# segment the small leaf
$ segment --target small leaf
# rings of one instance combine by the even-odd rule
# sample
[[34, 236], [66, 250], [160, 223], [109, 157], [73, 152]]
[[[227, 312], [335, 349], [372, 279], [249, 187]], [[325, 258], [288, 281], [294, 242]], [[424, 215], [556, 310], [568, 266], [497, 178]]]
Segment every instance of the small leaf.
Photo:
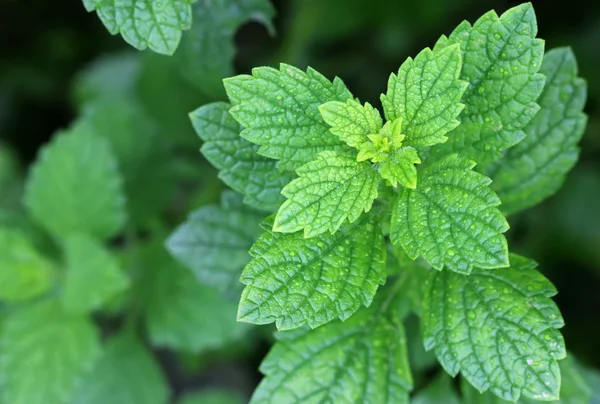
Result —
[[61, 301], [67, 311], [75, 313], [79, 312], [83, 313], [101, 308], [106, 303], [129, 287], [129, 280], [119, 267], [117, 260], [95, 240], [87, 236], [79, 235], [72, 235], [65, 240], [64, 247], [66, 258], [67, 270], [64, 287], [64, 291], [61, 297]]
[[51, 262], [41, 255], [20, 231], [0, 227], [0, 300], [7, 302], [19, 302], [37, 297], [45, 293], [53, 286], [54, 278], [54, 268]]
[[135, 403], [154, 404], [166, 404], [170, 393], [168, 387], [167, 382], [151, 353], [134, 336], [123, 334], [111, 338], [107, 343], [104, 351], [91, 370], [80, 381], [71, 401], [72, 404], [131, 404]]
[[444, 144], [435, 146], [431, 151], [433, 156], [438, 157], [453, 153], [457, 153], [481, 163], [492, 161], [500, 157], [500, 152], [520, 142], [525, 136], [523, 130], [539, 109], [536, 101], [540, 95], [544, 86], [544, 76], [538, 73], [542, 60], [544, 49], [544, 40], [534, 38], [537, 33], [537, 23], [532, 3], [526, 3], [508, 10], [500, 17], [493, 11], [486, 13], [472, 27], [467, 21], [460, 24], [448, 38], [442, 37], [435, 46], [434, 52], [449, 45], [460, 44], [463, 63], [461, 78], [470, 84], [462, 99], [466, 107], [460, 117], [460, 125], [448, 135], [449, 140]]
[[413, 147], [407, 146], [391, 152], [389, 158], [382, 162], [379, 166], [379, 173], [381, 177], [388, 180], [395, 188], [399, 182], [403, 187], [415, 189], [417, 185], [417, 171], [414, 165], [422, 163], [416, 151]]
[[303, 229], [305, 237], [312, 237], [328, 231], [332, 233], [336, 232], [347, 218], [350, 223], [357, 220], [363, 212], [368, 212], [377, 196], [379, 179], [377, 172], [369, 162], [359, 162], [351, 155], [329, 151], [320, 153], [315, 161], [305, 164], [296, 170], [299, 177], [284, 187], [281, 193], [289, 199], [280, 207], [275, 220], [273, 231], [290, 233]]
[[114, 235], [120, 231], [125, 221], [123, 182], [114, 156], [107, 141], [91, 134], [82, 128], [73, 128], [54, 137], [51, 143], [43, 148], [29, 175], [25, 198], [25, 203], [34, 219], [54, 236], [65, 237], [74, 233], [86, 234], [104, 240]]
[[459, 79], [462, 64], [460, 47], [456, 45], [432, 51], [428, 48], [420, 52], [415, 59], [409, 58], [402, 64], [397, 75], [391, 74], [388, 83], [387, 93], [381, 97], [386, 119], [390, 121], [401, 117], [404, 123], [405, 145], [417, 147], [429, 146], [447, 141], [446, 133], [460, 125], [457, 118], [464, 107], [460, 100], [467, 87], [468, 83]]
[[489, 171], [493, 180], [493, 187], [502, 201], [501, 210], [506, 213], [513, 213], [531, 207], [553, 194], [562, 186], [566, 174], [577, 161], [579, 154], [577, 145], [585, 130], [587, 118], [583, 111], [586, 99], [587, 87], [585, 81], [577, 76], [577, 65], [573, 52], [567, 48], [558, 48], [546, 53], [540, 72], [547, 76], [547, 81], [542, 94], [538, 100], [541, 108], [524, 130], [526, 138], [514, 147], [508, 150], [498, 164]]
[[0, 359], [0, 374], [3, 384], [0, 394], [2, 402], [14, 404], [33, 404], [66, 403], [82, 374], [91, 367], [100, 351], [97, 332], [92, 323], [85, 317], [69, 315], [63, 312], [57, 301], [46, 301], [12, 312], [3, 324], [0, 334], [0, 348], [2, 352]]
[[369, 306], [380, 284], [385, 283], [385, 244], [376, 215], [368, 214], [352, 224], [345, 224], [334, 234], [324, 234], [317, 238], [304, 238], [301, 233], [284, 234], [268, 231], [261, 236], [249, 252], [253, 257], [242, 273], [241, 282], [247, 285], [242, 294], [238, 312], [238, 320], [259, 324], [276, 323], [277, 329], [293, 329], [306, 324], [314, 328], [338, 318], [346, 320], [362, 306]]
[[88, 12], [95, 11], [110, 33], [114, 35], [120, 32], [125, 41], [137, 49], [142, 50], [149, 48], [156, 52], [169, 55], [173, 54], [181, 39], [182, 31], [190, 28], [192, 21], [192, 11], [191, 4], [194, 0], [163, 0], [159, 1], [147, 0], [124, 0], [120, 1], [110, 0], [82, 0]]
[[368, 141], [367, 135], [378, 133], [383, 124], [379, 112], [368, 103], [362, 105], [353, 99], [349, 99], [345, 102], [335, 101], [331, 101], [319, 106], [319, 110], [323, 119], [331, 126], [330, 131], [340, 139], [353, 148], [359, 149], [363, 143]]
[[468, 276], [449, 271], [431, 272], [426, 287], [423, 311], [424, 344], [427, 350], [435, 349], [436, 356], [446, 371], [453, 376], [460, 372], [479, 391], [489, 391], [506, 400], [515, 401], [522, 395], [533, 399], [546, 401], [558, 398], [561, 377], [557, 360], [564, 358], [566, 354], [563, 338], [558, 329], [564, 325], [560, 312], [550, 297], [556, 294], [556, 290], [548, 280], [535, 270], [536, 263], [525, 258], [511, 255], [512, 267], [491, 271], [477, 268]]
[[240, 133], [243, 129], [233, 118], [229, 113], [230, 105], [222, 102], [218, 102], [205, 105], [190, 114], [191, 121], [197, 133], [205, 142], [201, 150], [203, 154], [219, 171], [219, 177], [230, 187], [244, 195], [244, 202], [256, 209], [272, 212], [276, 211], [285, 199], [281, 194], [281, 189], [293, 179], [293, 173], [279, 172], [275, 167], [277, 161], [257, 154], [259, 147], [240, 137]]
[[344, 403], [400, 404], [409, 402], [408, 392], [412, 389], [412, 379], [408, 362], [404, 330], [399, 319], [392, 315], [381, 300], [369, 308], [364, 308], [346, 321], [335, 321], [313, 330], [306, 328], [293, 331], [280, 332], [276, 334], [277, 341], [259, 368], [265, 375], [252, 397], [251, 404], [266, 403], [310, 402]]
[[[169, 238], [167, 242], [167, 248], [174, 257], [193, 271], [199, 281], [206, 285], [213, 286], [224, 292], [235, 290], [239, 291], [242, 287], [239, 278], [243, 268], [250, 260], [249, 249], [261, 234], [260, 221], [264, 218], [260, 214], [240, 206], [228, 206], [222, 202], [222, 206], [206, 206], [192, 213], [186, 222], [177, 228]], [[225, 192], [222, 199], [229, 198], [230, 192]]]
[[329, 101], [345, 101], [353, 97], [341, 79], [335, 78], [332, 83], [315, 70], [310, 68], [305, 72], [287, 64], [280, 64], [280, 70], [267, 67], [254, 68], [251, 75], [239, 75], [224, 80], [226, 91], [233, 106], [229, 113], [246, 129], [240, 135], [253, 143], [260, 145], [259, 154], [271, 158], [280, 160], [278, 167], [282, 170], [293, 170], [314, 160], [320, 152], [327, 150], [332, 151], [349, 151], [349, 147], [329, 131], [329, 127], [319, 113], [318, 106]]
[[141, 258], [145, 272], [141, 290], [145, 323], [153, 345], [192, 353], [196, 353], [209, 349], [217, 349], [229, 343], [239, 340], [246, 334], [247, 326], [235, 322], [236, 303], [226, 299], [216, 290], [201, 284], [195, 279], [192, 273], [173, 260], [162, 246], [151, 243], [142, 250]]
[[491, 268], [504, 267], [508, 265], [508, 253], [506, 240], [502, 233], [508, 229], [508, 225], [504, 217], [497, 208], [500, 203], [499, 199], [489, 187], [490, 179], [472, 170], [475, 163], [452, 155], [424, 167], [419, 173], [418, 187], [414, 190], [404, 188], [400, 190], [397, 202], [392, 212], [391, 239], [394, 244], [399, 243], [413, 260], [422, 255], [429, 264], [440, 271], [444, 265], [455, 272], [469, 273], [472, 267]]

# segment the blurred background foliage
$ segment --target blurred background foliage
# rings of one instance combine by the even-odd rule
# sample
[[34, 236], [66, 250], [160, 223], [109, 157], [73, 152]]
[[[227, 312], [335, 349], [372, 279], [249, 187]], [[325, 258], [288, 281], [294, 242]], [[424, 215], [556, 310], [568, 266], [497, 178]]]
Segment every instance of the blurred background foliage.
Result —
[[[56, 254], [48, 237], [26, 218], [20, 201], [27, 168], [56, 131], [79, 123], [111, 138], [125, 181], [130, 215], [129, 235], [123, 240], [112, 240], [115, 245], [143, 239], [143, 250], [155, 240], [161, 240], [192, 211], [205, 204], [218, 202], [223, 186], [215, 171], [198, 152], [201, 142], [192, 129], [187, 114], [204, 103], [225, 99], [220, 80], [223, 76], [249, 72], [252, 67], [283, 62], [302, 67], [311, 66], [330, 78], [340, 76], [359, 99], [376, 104], [390, 73], [397, 70], [401, 63], [424, 47], [433, 45], [440, 34], [448, 34], [463, 19], [473, 21], [491, 8], [501, 12], [519, 2], [495, 0], [409, 0], [392, 2], [384, 0], [274, 0], [276, 13], [272, 28], [266, 14], [239, 11], [224, 19], [218, 14], [195, 14], [193, 27], [173, 57], [132, 50], [119, 36], [110, 36], [95, 14], [86, 12], [80, 1], [0, 0], [0, 219], [0, 223], [20, 226], [48, 255]], [[581, 143], [581, 158], [560, 192], [538, 206], [509, 218], [511, 226], [508, 236], [512, 251], [536, 259], [540, 269], [560, 291], [556, 298], [567, 325], [563, 330], [568, 347], [585, 364], [600, 368], [600, 148], [600, 2], [573, 0], [561, 3], [534, 1], [539, 25], [539, 37], [546, 39], [546, 49], [570, 45], [576, 54], [582, 76], [588, 81], [589, 91], [586, 113], [590, 116], [587, 131]], [[254, 338], [242, 338], [243, 344], [199, 342], [201, 348], [181, 351], [158, 348], [155, 353], [176, 396], [202, 386], [232, 386], [248, 397], [260, 378], [257, 368], [269, 346], [269, 326], [254, 330]], [[106, 314], [98, 320], [106, 333], [118, 328], [123, 319]], [[432, 359], [418, 349], [410, 354], [417, 368], [428, 368]], [[209, 403], [221, 393], [208, 393], [204, 398], [189, 395], [181, 403]], [[140, 260], [155, 263], [165, 257], [144, 258], [145, 250]], [[152, 341], [168, 346], [168, 337]], [[408, 329], [415, 343], [419, 331]], [[211, 8], [211, 0], [198, 1]], [[115, 311], [124, 302], [115, 302]]]

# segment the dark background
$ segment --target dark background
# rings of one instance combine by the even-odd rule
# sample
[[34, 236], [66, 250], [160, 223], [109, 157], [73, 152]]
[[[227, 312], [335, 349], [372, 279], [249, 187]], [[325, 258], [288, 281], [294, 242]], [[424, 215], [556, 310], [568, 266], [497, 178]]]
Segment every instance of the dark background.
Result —
[[[581, 76], [588, 80], [589, 93], [586, 111], [590, 116], [587, 131], [581, 143], [581, 158], [560, 192], [540, 205], [510, 218], [509, 242], [512, 251], [532, 257], [540, 263], [540, 269], [559, 289], [556, 299], [567, 324], [563, 331], [569, 348], [584, 363], [600, 368], [600, 73], [600, 1], [572, 0], [567, 2], [534, 1], [539, 25], [539, 37], [545, 38], [547, 49], [571, 45], [577, 57]], [[389, 73], [396, 71], [407, 56], [413, 56], [424, 47], [433, 45], [440, 34], [447, 34], [464, 19], [473, 22], [491, 8], [500, 13], [519, 2], [483, 0], [419, 0], [401, 1], [379, 0], [282, 0], [274, 2], [278, 14], [275, 21], [277, 36], [271, 38], [260, 24], [252, 23], [243, 26], [236, 35], [238, 51], [235, 63], [238, 72], [248, 72], [253, 66], [286, 62], [302, 67], [310, 65], [328, 77], [340, 76], [360, 99], [378, 105], [379, 94], [384, 91]], [[49, 140], [56, 130], [67, 126], [75, 117], [72, 80], [80, 70], [99, 56], [130, 49], [120, 36], [110, 36], [95, 14], [86, 12], [80, 0], [0, 0], [0, 140], [8, 143], [17, 153], [25, 168], [34, 158], [40, 146]], [[200, 144], [189, 127], [179, 135], [186, 138], [178, 147], [195, 153]], [[182, 98], [191, 99], [190, 109], [209, 100], [198, 95], [182, 94]], [[255, 355], [257, 364], [267, 347], [260, 347]], [[175, 90], [163, 97], [180, 97]], [[185, 116], [189, 110], [181, 110], [181, 117]]]

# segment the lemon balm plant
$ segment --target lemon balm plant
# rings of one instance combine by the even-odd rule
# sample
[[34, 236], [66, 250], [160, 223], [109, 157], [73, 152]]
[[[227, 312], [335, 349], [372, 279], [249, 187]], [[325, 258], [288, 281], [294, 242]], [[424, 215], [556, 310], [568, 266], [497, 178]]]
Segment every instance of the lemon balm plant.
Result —
[[[405, 61], [390, 78], [381, 100], [382, 111], [357, 99], [339, 77], [331, 81], [312, 68], [304, 70], [288, 65], [254, 68], [251, 75], [240, 75], [223, 80], [229, 101], [205, 105], [190, 114], [195, 129], [204, 142], [202, 153], [219, 171], [220, 179], [243, 196], [243, 204], [225, 193], [223, 205], [201, 208], [167, 240], [171, 253], [195, 272], [199, 280], [229, 293], [241, 293], [238, 321], [277, 325], [276, 342], [259, 369], [265, 376], [253, 395], [252, 403], [330, 402], [335, 403], [407, 403], [413, 385], [403, 320], [412, 315], [419, 317], [423, 343], [450, 376], [461, 375], [464, 402], [535, 400], [550, 401], [562, 398], [587, 400], [589, 392], [580, 385], [575, 363], [568, 357], [560, 330], [564, 323], [552, 296], [557, 292], [529, 258], [510, 253], [504, 233], [510, 228], [505, 216], [529, 208], [556, 192], [579, 156], [577, 146], [585, 127], [586, 84], [578, 75], [574, 56], [569, 48], [544, 50], [544, 41], [537, 37], [537, 23], [531, 3], [512, 8], [500, 16], [491, 10], [473, 24], [464, 22], [437, 43]], [[434, 394], [451, 397], [451, 386], [443, 381], [422, 392], [421, 400], [435, 403]]]

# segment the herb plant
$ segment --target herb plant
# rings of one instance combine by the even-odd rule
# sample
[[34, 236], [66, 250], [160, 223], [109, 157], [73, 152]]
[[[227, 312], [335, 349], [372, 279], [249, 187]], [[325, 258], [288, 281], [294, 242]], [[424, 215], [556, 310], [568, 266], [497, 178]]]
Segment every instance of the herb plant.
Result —
[[[251, 74], [229, 77], [223, 81], [230, 103], [209, 103], [190, 114], [195, 129], [204, 142], [202, 152], [219, 171], [220, 179], [243, 196], [246, 206], [201, 209], [167, 241], [171, 253], [194, 270], [200, 281], [234, 290], [240, 267], [243, 288], [238, 310], [238, 321], [278, 326], [277, 341], [259, 369], [266, 375], [253, 395], [252, 403], [325, 402], [407, 403], [413, 385], [403, 322], [409, 315], [419, 316], [424, 344], [450, 376], [462, 375], [464, 395], [473, 397], [471, 388], [507, 400], [556, 400], [576, 369], [568, 359], [562, 335], [563, 318], [551, 297], [557, 292], [531, 259], [510, 253], [504, 233], [510, 228], [505, 215], [528, 208], [555, 193], [578, 158], [577, 144], [587, 123], [583, 111], [587, 85], [578, 75], [574, 56], [568, 47], [544, 51], [544, 41], [537, 37], [537, 24], [532, 4], [522, 4], [499, 16], [492, 10], [473, 23], [463, 22], [448, 36], [442, 36], [435, 45], [406, 60], [389, 79], [386, 92], [381, 95], [383, 114], [374, 106], [359, 101], [338, 77], [331, 81], [312, 68], [304, 70], [282, 63], [279, 68], [256, 67]], [[247, 265], [241, 252], [261, 219], [262, 234], [253, 243]]]

